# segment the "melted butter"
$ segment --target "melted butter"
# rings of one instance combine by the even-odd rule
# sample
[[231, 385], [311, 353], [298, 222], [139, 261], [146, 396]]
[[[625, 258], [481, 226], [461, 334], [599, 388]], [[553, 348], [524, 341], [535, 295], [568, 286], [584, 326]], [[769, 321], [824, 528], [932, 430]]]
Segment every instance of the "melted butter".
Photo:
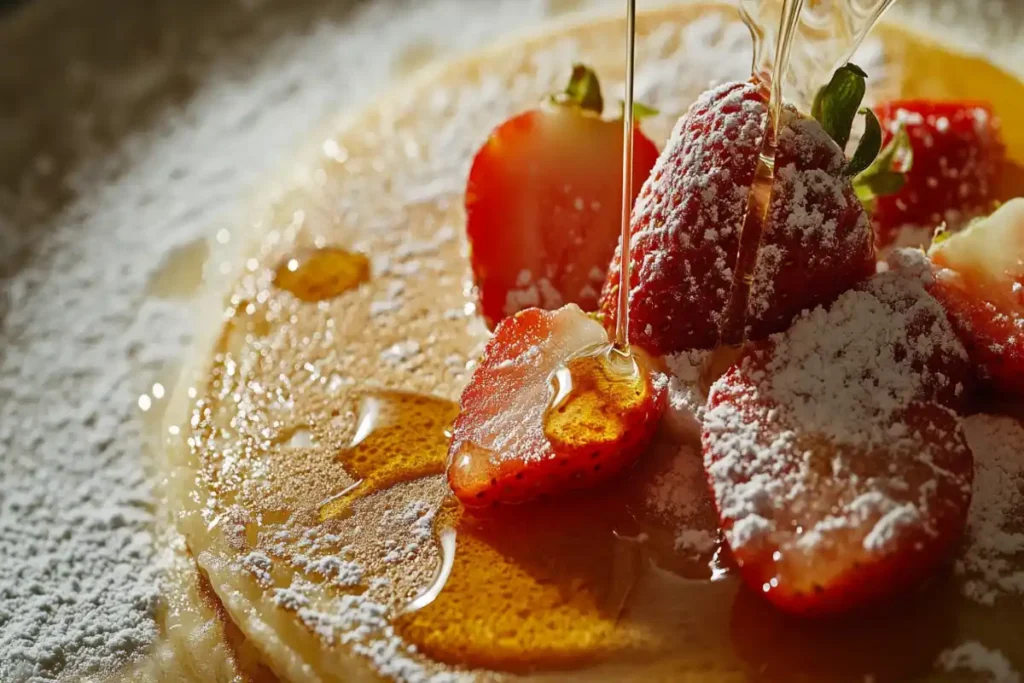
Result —
[[289, 292], [302, 301], [315, 302], [333, 298], [366, 282], [370, 276], [370, 261], [365, 255], [336, 247], [323, 247], [319, 248], [301, 250], [283, 260], [276, 269], [274, 279], [275, 286]]
[[356, 430], [350, 445], [338, 455], [339, 461], [355, 482], [323, 502], [319, 510], [320, 519], [325, 520], [346, 514], [354, 500], [398, 483], [443, 473], [447, 457], [448, 439], [447, 431], [458, 412], [458, 405], [450, 401], [416, 393], [391, 391], [373, 391], [361, 395], [356, 421]]

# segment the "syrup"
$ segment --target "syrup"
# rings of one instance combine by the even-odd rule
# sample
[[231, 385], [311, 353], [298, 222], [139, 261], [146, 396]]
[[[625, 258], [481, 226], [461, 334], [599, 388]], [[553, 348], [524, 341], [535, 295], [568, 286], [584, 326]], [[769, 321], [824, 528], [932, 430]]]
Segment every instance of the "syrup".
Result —
[[[443, 504], [435, 521], [444, 562], [451, 564], [394, 622], [396, 630], [429, 657], [445, 663], [519, 673], [591, 666], [609, 660], [637, 661], [677, 649], [681, 632], [697, 626], [681, 607], [696, 589], [703, 590], [712, 573], [711, 554], [684, 560], [675, 550], [675, 528], [644, 505], [650, 487], [675, 452], [665, 448], [655, 451], [613, 487], [574, 498], [492, 510], [490, 514], [468, 513], [455, 503]], [[456, 548], [453, 554], [444, 553], [445, 533]], [[721, 595], [733, 589], [724, 585]]]
[[550, 376], [552, 398], [544, 414], [544, 432], [549, 441], [560, 449], [566, 449], [620, 443], [626, 435], [628, 424], [622, 417], [642, 407], [651, 397], [646, 375], [636, 354], [623, 351], [619, 346], [602, 344], [582, 351], [569, 359]]
[[333, 298], [369, 280], [370, 274], [370, 261], [365, 255], [338, 247], [323, 247], [301, 250], [283, 260], [275, 270], [274, 282], [275, 286], [289, 292], [302, 301], [315, 302]]
[[402, 482], [444, 473], [449, 438], [446, 432], [458, 413], [458, 405], [450, 401], [416, 393], [380, 390], [365, 393], [360, 397], [355, 433], [349, 446], [338, 455], [339, 462], [355, 482], [321, 503], [319, 514], [321, 521], [347, 514], [353, 502], [359, 498]]
[[810, 111], [816, 89], [826, 82], [835, 68], [848, 61], [873, 26], [895, 0], [806, 0], [760, 0], [741, 0], [741, 16], [750, 30], [754, 46], [752, 76], [760, 84], [768, 102], [768, 112], [758, 164], [748, 197], [748, 203], [741, 231], [733, 288], [722, 331], [721, 343], [726, 346], [737, 346], [745, 342], [747, 317], [754, 271], [760, 250], [765, 222], [770, 208], [778, 137], [785, 103], [788, 99], [802, 112]]
[[570, 448], [578, 444], [614, 443], [624, 436], [625, 425], [620, 416], [638, 407], [643, 400], [649, 400], [648, 369], [645, 363], [638, 361], [629, 345], [630, 235], [633, 191], [634, 88], [635, 18], [635, 0], [626, 0], [627, 35], [625, 95], [623, 106], [623, 146], [620, 251], [622, 255], [618, 308], [614, 343], [593, 345], [576, 353], [553, 372], [550, 379], [552, 390], [543, 421], [545, 434], [552, 442]]

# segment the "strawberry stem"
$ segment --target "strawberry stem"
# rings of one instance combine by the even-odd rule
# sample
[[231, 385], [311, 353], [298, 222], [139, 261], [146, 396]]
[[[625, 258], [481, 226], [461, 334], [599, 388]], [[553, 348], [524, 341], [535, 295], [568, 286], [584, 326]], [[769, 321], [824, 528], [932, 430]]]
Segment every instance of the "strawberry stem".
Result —
[[829, 83], [817, 93], [812, 108], [812, 115], [844, 152], [850, 138], [853, 122], [859, 110], [866, 91], [866, 73], [855, 64], [848, 63], [836, 70]]
[[882, 136], [881, 126], [874, 112], [870, 108], [865, 108], [860, 111], [865, 117], [865, 129], [854, 154], [849, 161], [844, 171], [847, 176], [855, 176], [869, 168], [876, 158], [881, 150]]
[[589, 67], [579, 63], [575, 63], [570, 78], [565, 90], [552, 96], [552, 100], [555, 104], [576, 106], [583, 110], [592, 112], [599, 115], [603, 113], [604, 103], [598, 78], [595, 72]]
[[913, 151], [908, 133], [902, 124], [891, 140], [872, 163], [854, 178], [853, 187], [858, 197], [868, 210], [872, 211], [875, 198], [897, 193], [906, 182], [906, 175], [913, 163]]

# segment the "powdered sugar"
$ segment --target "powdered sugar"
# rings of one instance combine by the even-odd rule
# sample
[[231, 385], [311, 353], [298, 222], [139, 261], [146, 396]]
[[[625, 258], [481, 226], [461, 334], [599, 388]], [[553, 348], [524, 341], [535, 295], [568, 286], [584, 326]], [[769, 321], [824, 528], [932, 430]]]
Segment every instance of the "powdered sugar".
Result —
[[989, 683], [1021, 683], [1022, 679], [1021, 674], [1014, 669], [1012, 665], [1002, 653], [987, 648], [977, 641], [968, 641], [954, 648], [948, 649], [939, 654], [936, 664], [938, 669], [949, 672], [969, 672], [981, 674], [981, 678], [971, 680], [983, 680]]
[[[953, 334], [938, 303], [925, 292], [919, 278], [897, 272], [878, 275], [860, 289], [844, 293], [831, 308], [806, 312], [787, 333], [773, 336], [768, 347], [744, 359], [741, 370], [715, 383], [704, 425], [706, 465], [722, 515], [733, 522], [725, 531], [734, 549], [758, 542], [773, 533], [794, 534], [795, 547], [807, 550], [860, 528], [862, 549], [868, 556], [886, 551], [894, 541], [917, 529], [932, 534], [931, 517], [952, 502], [938, 495], [939, 490], [961, 502], [969, 495], [969, 477], [949, 470], [963, 464], [966, 451], [955, 422], [942, 407], [911, 420], [903, 416], [910, 405], [950, 391], [952, 379], [939, 370], [967, 364], [965, 352]], [[864, 469], [880, 449], [888, 465]]]
[[670, 372], [667, 385], [668, 397], [668, 406], [663, 421], [675, 438], [685, 441], [698, 441], [707, 399], [706, 392], [701, 388], [700, 377], [702, 368], [710, 355], [709, 351], [686, 351], [665, 357], [665, 362]]
[[1024, 460], [1021, 449], [1024, 444], [1024, 425], [1014, 418], [978, 415], [964, 420], [964, 429], [975, 458], [975, 476], [974, 493], [968, 520], [967, 539], [956, 565], [957, 573], [964, 577], [963, 588], [965, 595], [983, 604], [993, 605], [998, 599], [1011, 596], [1017, 599], [1024, 597]]

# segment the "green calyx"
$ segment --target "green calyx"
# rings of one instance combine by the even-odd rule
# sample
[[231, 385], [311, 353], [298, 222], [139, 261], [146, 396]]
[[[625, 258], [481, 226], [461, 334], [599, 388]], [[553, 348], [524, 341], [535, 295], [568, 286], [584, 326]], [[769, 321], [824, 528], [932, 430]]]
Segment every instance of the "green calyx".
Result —
[[[651, 118], [660, 114], [659, 110], [642, 103], [634, 101], [632, 109], [633, 109], [633, 118], [636, 123], [647, 118]], [[620, 108], [620, 118], [624, 118], [625, 114], [625, 102], [620, 100], [619, 106]]]
[[882, 150], [882, 129], [877, 117], [869, 108], [860, 108], [866, 91], [867, 74], [855, 64], [849, 63], [836, 70], [829, 83], [818, 92], [812, 105], [812, 115], [844, 152], [850, 139], [854, 121], [859, 114], [865, 116], [865, 127], [856, 149], [847, 164], [844, 173], [853, 178], [854, 189], [864, 205], [871, 210], [877, 197], [894, 194], [904, 186], [912, 161], [912, 152], [908, 135], [902, 126], [887, 146]]
[[[593, 69], [583, 64], [578, 63], [573, 65], [573, 69], [568, 84], [564, 90], [550, 96], [550, 101], [558, 105], [575, 107], [581, 110], [601, 116], [604, 109], [604, 102], [599, 81], [597, 76]], [[659, 114], [658, 110], [638, 102], [633, 103], [633, 117], [636, 122]], [[620, 99], [619, 106], [621, 119], [625, 114], [625, 104]]]
[[551, 96], [551, 100], [554, 104], [575, 106], [582, 110], [591, 112], [600, 116], [603, 112], [604, 102], [598, 78], [595, 72], [590, 68], [577, 62], [573, 67], [569, 81], [564, 91]]
[[866, 168], [853, 178], [853, 187], [858, 197], [869, 211], [873, 210], [875, 198], [897, 193], [906, 184], [906, 175], [913, 163], [913, 151], [905, 128], [901, 125], [890, 142]]

